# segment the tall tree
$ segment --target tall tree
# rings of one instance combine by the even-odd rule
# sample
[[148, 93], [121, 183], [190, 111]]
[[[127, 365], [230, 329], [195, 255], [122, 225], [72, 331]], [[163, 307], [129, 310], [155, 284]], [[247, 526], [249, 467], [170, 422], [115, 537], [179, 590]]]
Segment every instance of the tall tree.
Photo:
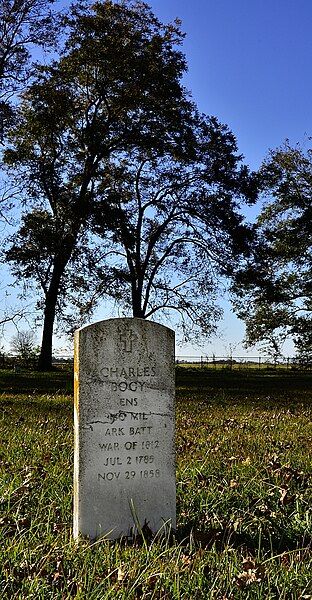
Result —
[[[42, 298], [46, 297], [48, 293], [53, 269], [55, 255], [62, 252], [63, 236], [57, 227], [57, 222], [49, 211], [41, 209], [34, 209], [22, 216], [20, 229], [8, 239], [10, 247], [6, 254], [6, 260], [11, 263], [11, 270], [16, 279], [23, 282], [23, 295], [28, 296], [34, 282], [39, 290], [39, 297], [36, 308], [41, 311], [43, 306]], [[95, 306], [99, 295], [103, 296], [106, 289], [112, 283], [110, 273], [99, 272], [98, 263], [98, 254], [86, 233], [82, 233], [77, 243], [66, 268], [66, 276], [61, 279], [56, 307], [59, 324], [68, 332], [79, 323], [81, 326], [90, 316]]]
[[[0, 143], [5, 149], [5, 133], [12, 123], [19, 98], [19, 94], [25, 87], [32, 73], [32, 55], [34, 50], [43, 49], [47, 50], [55, 46], [57, 26], [59, 20], [57, 12], [52, 10], [53, 0], [0, 0]], [[0, 171], [0, 220], [5, 222], [18, 194], [18, 190], [4, 179], [4, 173]]]
[[19, 331], [12, 337], [11, 342], [11, 348], [13, 352], [24, 364], [28, 364], [35, 359], [36, 354], [35, 337], [34, 332], [30, 330], [26, 331]]
[[0, 9], [0, 137], [3, 138], [4, 131], [12, 117], [12, 100], [14, 96], [25, 84], [30, 74], [31, 64], [31, 54], [34, 47], [50, 47], [55, 44], [56, 22], [56, 14], [52, 12], [51, 7], [54, 0], [1, 0]]
[[272, 352], [280, 353], [282, 345], [287, 337], [293, 337], [299, 354], [311, 358], [312, 354], [312, 174], [312, 149], [305, 150], [299, 146], [293, 147], [287, 141], [284, 146], [271, 152], [260, 170], [263, 192], [268, 198], [257, 222], [257, 239], [252, 258], [238, 275], [234, 289], [236, 296], [235, 302], [238, 314], [246, 323], [246, 340], [249, 345], [262, 341]]
[[[60, 59], [47, 68], [39, 69], [35, 80], [26, 92], [17, 123], [11, 130], [10, 139], [11, 146], [5, 153], [7, 168], [24, 187], [28, 211], [34, 210], [32, 224], [30, 219], [27, 224], [36, 235], [36, 227], [41, 227], [48, 239], [58, 234], [50, 247], [50, 264], [44, 286], [44, 322], [39, 368], [50, 369], [52, 360], [52, 337], [58, 299], [62, 289], [66, 290], [66, 272], [88, 225], [99, 187], [105, 186], [106, 171], [112, 162], [119, 162], [125, 153], [135, 149], [179, 156], [191, 151], [193, 140], [193, 107], [179, 81], [186, 67], [184, 56], [177, 48], [183, 39], [178, 24], [162, 25], [145, 4], [128, 2], [116, 3], [106, 1], [89, 7], [74, 7], [66, 22], [67, 40]], [[28, 269], [30, 257], [23, 253], [23, 243], [18, 247], [18, 240], [23, 240], [25, 229], [17, 238], [7, 256], [13, 262], [16, 275], [30, 277], [34, 274], [33, 269]]]
[[195, 334], [210, 334], [215, 327], [220, 311], [217, 306], [216, 297], [219, 283], [237, 268], [240, 256], [248, 250], [250, 232], [239, 209], [241, 201], [252, 202], [256, 196], [256, 180], [242, 164], [235, 138], [225, 125], [220, 124], [217, 119], [197, 115], [197, 122], [194, 126], [194, 153], [179, 159], [167, 154], [159, 157], [154, 153], [131, 153], [129, 157], [124, 156], [121, 163], [111, 164], [110, 173], [106, 172], [105, 184], [99, 189], [93, 217], [93, 231], [102, 237], [103, 250], [110, 257], [109, 262], [123, 292], [120, 296], [125, 309], [135, 317], [149, 318], [159, 311], [180, 313], [180, 326], [186, 339]]

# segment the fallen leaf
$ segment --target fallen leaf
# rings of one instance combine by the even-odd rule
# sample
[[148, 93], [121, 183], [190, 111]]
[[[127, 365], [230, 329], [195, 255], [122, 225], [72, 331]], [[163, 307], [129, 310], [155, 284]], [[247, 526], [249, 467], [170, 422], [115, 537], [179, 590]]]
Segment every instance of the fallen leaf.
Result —
[[238, 483], [236, 480], [233, 479], [231, 480], [230, 481], [229, 487], [233, 489], [238, 487], [239, 484]]
[[247, 557], [243, 562], [242, 566], [244, 571], [236, 576], [235, 581], [236, 585], [241, 589], [243, 589], [248, 586], [252, 584], [259, 583], [264, 580], [265, 574], [265, 569], [263, 565], [257, 565], [251, 557]]
[[243, 560], [242, 566], [244, 571], [252, 570], [256, 568], [256, 564], [254, 560], [250, 557], [247, 557], [247, 558]]
[[189, 567], [191, 565], [193, 561], [191, 556], [190, 555], [182, 554], [181, 557], [182, 562], [185, 567]]
[[231, 456], [228, 460], [229, 462], [233, 462], [239, 459], [237, 458], [239, 457], [233, 456]]
[[283, 566], [288, 568], [290, 563], [290, 558], [288, 554], [282, 554], [280, 560], [280, 561]]
[[280, 502], [283, 506], [287, 506], [289, 504], [293, 503], [295, 499], [295, 496], [289, 494], [289, 490], [288, 490], [284, 488], [279, 492], [281, 493], [280, 498]]
[[117, 579], [120, 583], [121, 582], [125, 579], [125, 576], [126, 574], [121, 567], [118, 568]]

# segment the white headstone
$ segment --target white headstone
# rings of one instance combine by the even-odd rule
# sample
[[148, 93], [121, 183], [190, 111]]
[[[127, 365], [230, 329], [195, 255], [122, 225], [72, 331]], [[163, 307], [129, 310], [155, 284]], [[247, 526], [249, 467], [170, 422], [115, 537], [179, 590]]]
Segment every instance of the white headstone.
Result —
[[103, 535], [110, 539], [134, 535], [145, 525], [153, 532], [170, 527], [175, 528], [176, 504], [174, 433], [174, 332], [159, 324], [135, 318], [105, 320], [80, 329], [75, 333], [75, 447], [74, 470], [74, 536], [81, 534], [93, 540]]

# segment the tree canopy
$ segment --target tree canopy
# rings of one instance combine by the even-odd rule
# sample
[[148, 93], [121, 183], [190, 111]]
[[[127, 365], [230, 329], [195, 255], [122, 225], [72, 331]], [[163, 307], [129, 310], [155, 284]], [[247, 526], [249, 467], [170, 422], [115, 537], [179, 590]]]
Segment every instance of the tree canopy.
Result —
[[[34, 277], [44, 291], [44, 318], [43, 339], [40, 362], [43, 368], [51, 364], [51, 344], [57, 302], [65, 274], [84, 234], [99, 187], [105, 185], [106, 170], [112, 161], [120, 161], [124, 153], [136, 149], [179, 156], [192, 151], [192, 120], [193, 106], [180, 82], [181, 76], [186, 67], [184, 56], [177, 48], [182, 39], [178, 24], [162, 25], [145, 4], [128, 2], [119, 4], [106, 1], [92, 6], [74, 7], [65, 22], [67, 39], [60, 58], [47, 67], [37, 68], [37, 74], [26, 92], [16, 121], [10, 132], [9, 145], [5, 152], [5, 161], [10, 175], [24, 191], [25, 205], [28, 216], [7, 257], [14, 262], [16, 275], [22, 277]], [[50, 265], [47, 270], [45, 251], [38, 255], [39, 269], [34, 267], [33, 250], [29, 244], [24, 248], [24, 239], [31, 239], [30, 229], [36, 229], [35, 238], [41, 232], [50, 246], [48, 250]], [[42, 270], [47, 278], [42, 286]], [[58, 232], [56, 241], [53, 232]]]
[[198, 115], [194, 131], [194, 153], [180, 161], [168, 154], [160, 156], [154, 153], [131, 153], [129, 157], [124, 156], [121, 162], [111, 165], [107, 172], [103, 189], [99, 188], [93, 217], [93, 231], [102, 238], [102, 251], [109, 259], [105, 265], [106, 273], [109, 266], [118, 282], [120, 303], [135, 317], [148, 318], [160, 311], [168, 313], [174, 311], [180, 314], [180, 326], [186, 339], [195, 333], [201, 335], [211, 333], [215, 328], [220, 312], [216, 300], [218, 284], [223, 277], [231, 275], [237, 267], [240, 257], [247, 249], [251, 231], [243, 223], [243, 218], [239, 209], [241, 202], [254, 201], [256, 194], [255, 181], [241, 161], [233, 134], [215, 118]]
[[13, 114], [14, 96], [25, 84], [30, 74], [31, 66], [31, 52], [36, 47], [48, 48], [55, 44], [56, 21], [56, 15], [51, 8], [54, 0], [1, 0], [0, 11], [0, 136], [2, 140], [4, 132], [11, 120]]
[[200, 115], [181, 82], [186, 66], [185, 58], [179, 47], [183, 39], [178, 22], [167, 25], [161, 23], [146, 4], [129, 0], [120, 3], [108, 1], [74, 5], [62, 21], [63, 44], [58, 56], [47, 66], [36, 66], [7, 137], [7, 145], [4, 155], [7, 172], [20, 191], [24, 207], [20, 228], [12, 238], [6, 256], [17, 279], [35, 283], [39, 294], [38, 308], [43, 311], [43, 334], [39, 366], [43, 369], [52, 366], [52, 339], [56, 315], [70, 320], [70, 305], [92, 308], [99, 297], [110, 296], [130, 309], [133, 315], [145, 318], [153, 316], [157, 310], [178, 310], [187, 331], [191, 322], [199, 331], [212, 332], [219, 312], [215, 300], [218, 279], [232, 274], [250, 241], [250, 232], [240, 212], [241, 202], [253, 202], [257, 192], [255, 179], [242, 163], [233, 134], [215, 118]]
[[299, 356], [311, 358], [312, 348], [312, 222], [312, 150], [290, 145], [287, 141], [284, 146], [272, 151], [260, 169], [263, 191], [267, 199], [258, 219], [256, 228], [257, 238], [252, 257], [237, 276], [235, 288], [237, 314], [245, 320], [247, 328], [246, 340], [249, 345], [259, 342], [266, 344], [273, 352], [279, 353], [286, 338], [293, 337]]

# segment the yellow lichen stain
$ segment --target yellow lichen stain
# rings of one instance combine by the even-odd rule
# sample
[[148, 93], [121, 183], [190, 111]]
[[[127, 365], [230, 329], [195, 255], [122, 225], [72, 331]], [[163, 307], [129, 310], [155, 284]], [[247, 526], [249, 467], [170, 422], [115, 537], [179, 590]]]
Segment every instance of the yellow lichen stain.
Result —
[[79, 514], [78, 516], [79, 508], [78, 510], [79, 500], [79, 334], [77, 333], [74, 340], [74, 476], [73, 480], [74, 496], [73, 530], [74, 538], [77, 539], [79, 532], [78, 520]]
[[73, 484], [73, 521], [74, 537], [78, 537], [78, 523], [79, 503], [79, 486], [78, 482], [79, 478], [79, 460], [76, 452], [75, 457], [74, 471]]
[[76, 415], [75, 415], [78, 420], [79, 418], [79, 334], [75, 334], [74, 347], [74, 408]]

